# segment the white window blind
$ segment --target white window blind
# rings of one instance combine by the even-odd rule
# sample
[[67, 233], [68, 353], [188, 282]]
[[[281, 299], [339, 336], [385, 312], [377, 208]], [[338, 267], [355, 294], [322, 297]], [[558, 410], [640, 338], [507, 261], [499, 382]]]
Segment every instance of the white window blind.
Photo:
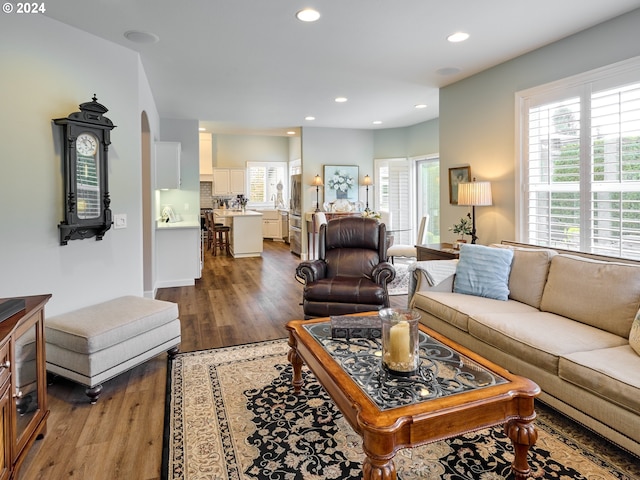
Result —
[[402, 158], [400, 159], [388, 159], [376, 160], [376, 177], [375, 181], [377, 196], [376, 210], [390, 213], [391, 225], [387, 225], [387, 230], [408, 230], [394, 234], [394, 242], [408, 244], [414, 241], [412, 205], [413, 191], [413, 185], [411, 177], [410, 159]]
[[522, 147], [520, 171], [523, 189], [518, 221], [524, 242], [534, 244], [630, 258], [640, 258], [640, 67], [616, 76], [601, 70], [591, 75], [587, 74], [578, 82], [572, 79], [563, 90], [556, 84], [547, 89], [542, 87], [532, 94], [521, 96], [520, 113], [523, 119], [520, 130]]
[[[277, 206], [279, 199], [278, 194], [280, 194], [284, 206], [288, 205], [285, 197], [288, 190], [288, 175], [287, 177], [288, 166], [286, 162], [247, 162], [248, 182], [249, 192], [248, 197], [251, 208], [263, 207], [264, 208]], [[281, 190], [278, 190], [278, 183], [282, 185]]]

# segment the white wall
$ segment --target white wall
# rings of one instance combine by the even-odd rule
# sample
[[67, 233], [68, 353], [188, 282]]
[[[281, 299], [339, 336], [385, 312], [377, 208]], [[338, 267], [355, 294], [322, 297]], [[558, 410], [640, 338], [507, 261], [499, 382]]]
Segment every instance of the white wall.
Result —
[[515, 138], [515, 92], [640, 55], [640, 9], [584, 31], [441, 89], [440, 96], [440, 148], [441, 170], [441, 229], [443, 241], [454, 240], [454, 235], [448, 232], [448, 227], [466, 213], [468, 207], [450, 206], [448, 196], [448, 167], [470, 164], [472, 176], [492, 182], [494, 206], [476, 208], [479, 243], [484, 244], [515, 238], [515, 163], [516, 159]]
[[[146, 79], [142, 77], [137, 53], [39, 15], [1, 15], [0, 20], [0, 90], [3, 94], [0, 112], [0, 205], [0, 297], [52, 293], [53, 297], [47, 307], [47, 314], [51, 315], [126, 294], [142, 295], [141, 165], [140, 116], [143, 109], [148, 111], [157, 130], [157, 117]], [[92, 100], [93, 93], [110, 111], [106, 114], [117, 127], [112, 131], [109, 161], [109, 186], [112, 212], [128, 214], [128, 228], [108, 231], [102, 241], [91, 239], [70, 241], [67, 246], [60, 246], [57, 224], [63, 219], [63, 193], [60, 132], [51, 120], [78, 111], [78, 104]]]

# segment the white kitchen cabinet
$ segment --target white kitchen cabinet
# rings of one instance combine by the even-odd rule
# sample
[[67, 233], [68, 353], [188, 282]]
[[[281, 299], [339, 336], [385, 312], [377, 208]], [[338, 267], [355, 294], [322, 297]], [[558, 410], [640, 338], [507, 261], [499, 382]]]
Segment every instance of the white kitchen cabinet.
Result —
[[212, 193], [214, 196], [233, 195], [245, 194], [245, 169], [239, 169], [213, 168], [213, 182]]
[[181, 144], [178, 142], [156, 142], [155, 147], [155, 179], [156, 177], [155, 189], [179, 189], [181, 183], [180, 166]]
[[161, 288], [183, 286], [190, 286], [195, 284], [195, 279], [201, 277], [201, 231], [199, 222], [161, 223], [159, 222], [155, 234], [157, 258], [156, 262], [156, 287]]
[[260, 212], [263, 214], [262, 224], [262, 228], [263, 238], [268, 238], [276, 240], [283, 240], [283, 237], [281, 233], [281, 216], [279, 210], [264, 210]]
[[199, 155], [200, 181], [212, 181], [213, 171], [213, 159], [212, 136], [210, 133], [206, 133], [200, 132], [199, 137]]

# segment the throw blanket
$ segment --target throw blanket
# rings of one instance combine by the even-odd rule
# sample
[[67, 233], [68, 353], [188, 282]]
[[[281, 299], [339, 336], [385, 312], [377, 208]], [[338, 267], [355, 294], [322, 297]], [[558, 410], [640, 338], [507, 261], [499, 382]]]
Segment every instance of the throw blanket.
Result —
[[409, 286], [409, 301], [415, 292], [419, 289], [423, 278], [426, 280], [429, 286], [435, 286], [452, 275], [455, 274], [458, 260], [430, 260], [415, 262], [409, 265], [408, 269], [410, 273]]

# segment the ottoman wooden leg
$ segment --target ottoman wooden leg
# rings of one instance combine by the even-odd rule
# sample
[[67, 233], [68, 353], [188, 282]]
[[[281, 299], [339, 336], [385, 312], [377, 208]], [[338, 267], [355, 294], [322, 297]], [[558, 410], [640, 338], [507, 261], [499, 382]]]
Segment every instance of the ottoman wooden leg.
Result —
[[100, 384], [91, 388], [87, 388], [86, 390], [86, 394], [89, 398], [92, 405], [96, 403], [101, 393], [103, 388], [101, 384]]

